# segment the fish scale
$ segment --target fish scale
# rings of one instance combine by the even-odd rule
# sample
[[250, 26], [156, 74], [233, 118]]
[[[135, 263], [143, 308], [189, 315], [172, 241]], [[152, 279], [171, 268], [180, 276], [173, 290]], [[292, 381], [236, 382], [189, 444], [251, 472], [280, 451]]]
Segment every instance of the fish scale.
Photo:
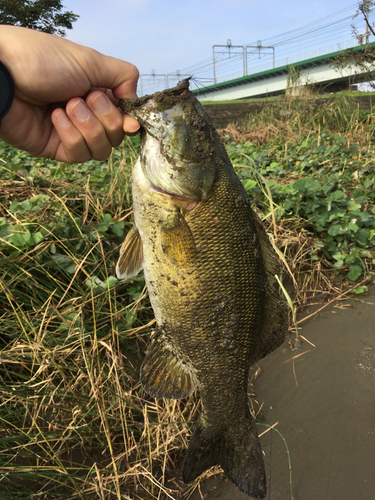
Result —
[[279, 271], [279, 264], [261, 222], [251, 208], [248, 196], [233, 168], [222, 144], [204, 109], [189, 90], [187, 79], [174, 88], [135, 100], [124, 99], [120, 103], [122, 109], [141, 122], [141, 155], [133, 169], [132, 185], [135, 226], [124, 242], [117, 268], [118, 278], [126, 278], [135, 274], [143, 267], [146, 283], [158, 326], [141, 368], [141, 384], [151, 396], [177, 399], [189, 396], [198, 387], [202, 403], [202, 412], [189, 444], [183, 467], [183, 480], [188, 483], [217, 463], [241, 491], [256, 498], [264, 498], [266, 491], [264, 464], [254, 420], [249, 412], [247, 390], [249, 365], [281, 345], [288, 328], [286, 303], [279, 293], [274, 275]]

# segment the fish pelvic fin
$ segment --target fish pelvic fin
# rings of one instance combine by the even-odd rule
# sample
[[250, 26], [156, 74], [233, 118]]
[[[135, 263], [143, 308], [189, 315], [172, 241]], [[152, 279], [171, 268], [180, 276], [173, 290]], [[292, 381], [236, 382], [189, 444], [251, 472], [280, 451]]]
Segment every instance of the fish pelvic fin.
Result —
[[142, 364], [140, 378], [142, 386], [149, 395], [156, 398], [180, 399], [190, 396], [195, 390], [197, 385], [195, 376], [185, 363], [180, 360], [174, 353], [172, 348], [160, 334], [155, 339]]
[[220, 465], [229, 479], [235, 484], [238, 489], [247, 495], [256, 499], [263, 499], [266, 494], [266, 478], [262, 452], [254, 421], [249, 413], [249, 418], [242, 423], [233, 421], [233, 427], [227, 429], [214, 426], [205, 426], [200, 420], [191, 438], [184, 462], [182, 475], [184, 483], [190, 483], [205, 471], [216, 465]]
[[142, 241], [138, 229], [134, 225], [128, 233], [120, 249], [120, 256], [116, 266], [116, 275], [118, 279], [126, 279], [136, 275], [143, 269], [143, 252]]

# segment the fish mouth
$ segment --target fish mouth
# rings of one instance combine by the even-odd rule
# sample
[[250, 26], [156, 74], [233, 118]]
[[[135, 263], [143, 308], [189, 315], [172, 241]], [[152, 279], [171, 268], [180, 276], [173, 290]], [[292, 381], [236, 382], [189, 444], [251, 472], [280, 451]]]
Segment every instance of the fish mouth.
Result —
[[189, 78], [179, 83], [177, 87], [140, 98], [120, 101], [121, 109], [138, 120], [141, 125], [141, 147], [140, 160], [143, 173], [153, 187], [154, 191], [170, 197], [183, 203], [190, 202], [197, 202], [208, 197], [212, 187], [215, 176], [215, 160], [212, 147], [209, 141], [205, 118], [193, 119], [195, 104], [194, 97], [189, 88]]
[[[171, 89], [167, 89], [161, 92], [158, 92], [152, 95], [146, 95], [142, 97], [134, 99], [132, 98], [128, 98], [120, 99], [119, 104], [120, 108], [126, 113], [138, 119], [137, 113], [141, 108], [155, 106], [155, 109], [161, 110], [161, 108], [168, 109], [172, 107], [190, 94], [189, 86], [192, 76], [179, 82], [177, 86]], [[150, 106], [149, 102], [150, 100], [154, 101], [154, 104]]]

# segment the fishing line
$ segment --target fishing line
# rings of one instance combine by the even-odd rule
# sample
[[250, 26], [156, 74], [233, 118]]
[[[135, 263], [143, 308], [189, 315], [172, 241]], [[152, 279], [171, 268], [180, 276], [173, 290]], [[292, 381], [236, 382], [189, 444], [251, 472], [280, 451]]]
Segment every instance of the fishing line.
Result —
[[[271, 498], [271, 465], [272, 443], [272, 426], [270, 429], [269, 452], [269, 468], [268, 487], [268, 500], [272, 499]], [[270, 408], [270, 409], [272, 413], [272, 405]]]
[[[211, 78], [200, 78], [199, 80], [193, 77], [192, 75], [191, 80], [196, 86], [198, 88], [201, 90], [207, 89], [207, 86], [203, 85], [204, 84], [200, 82], [203, 80], [214, 80]], [[203, 97], [206, 97], [206, 94], [202, 93]]]

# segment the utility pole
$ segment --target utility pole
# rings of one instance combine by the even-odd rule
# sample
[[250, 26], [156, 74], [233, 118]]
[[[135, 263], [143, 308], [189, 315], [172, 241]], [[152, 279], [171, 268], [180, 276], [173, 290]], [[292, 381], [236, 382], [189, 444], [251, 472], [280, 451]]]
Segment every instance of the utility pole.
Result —
[[[231, 56], [231, 49], [236, 48], [240, 48], [242, 49], [243, 59], [243, 76], [245, 76], [245, 53], [244, 48], [245, 47], [241, 46], [232, 45], [231, 40], [232, 39], [228, 39], [227, 41], [227, 45], [213, 45], [213, 66], [214, 80], [214, 84], [218, 83], [217, 82], [216, 76], [215, 59], [215, 47], [223, 47], [227, 49], [229, 54], [229, 59]], [[232, 53], [235, 54], [235, 52]]]
[[273, 51], [273, 68], [275, 68], [275, 47], [273, 46], [262, 46], [262, 42], [258, 40], [256, 46], [253, 46], [249, 45], [245, 47], [245, 51], [246, 69], [246, 75], [248, 74], [247, 57], [247, 49], [250, 48], [254, 48], [258, 50], [259, 57], [260, 59], [260, 51], [264, 49], [272, 49]]
[[193, 75], [189, 74], [181, 74], [179, 70], [177, 70], [175, 74], [167, 74], [167, 88], [169, 88], [169, 77], [173, 77], [178, 79], [178, 82], [182, 80], [181, 76], [182, 77], [190, 77]]
[[141, 74], [140, 77], [140, 83], [142, 94], [143, 96], [143, 85], [142, 78], [147, 77], [152, 77], [152, 83], [155, 84], [155, 79], [162, 77], [164, 78], [164, 84], [166, 89], [167, 87], [167, 75], [163, 74], [157, 74], [156, 75], [155, 70], [152, 70], [150, 74]]

